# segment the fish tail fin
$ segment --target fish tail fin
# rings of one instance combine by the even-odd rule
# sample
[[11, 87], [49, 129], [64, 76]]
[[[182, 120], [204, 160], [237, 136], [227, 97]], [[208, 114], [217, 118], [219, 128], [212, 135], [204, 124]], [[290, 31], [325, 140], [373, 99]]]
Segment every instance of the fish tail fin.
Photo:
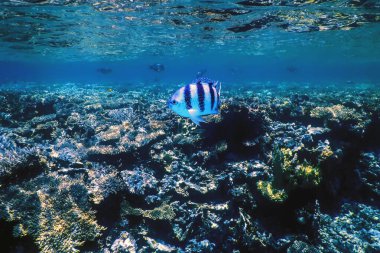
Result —
[[217, 91], [219, 96], [220, 96], [221, 90], [221, 82], [217, 81], [215, 84], [215, 87]]

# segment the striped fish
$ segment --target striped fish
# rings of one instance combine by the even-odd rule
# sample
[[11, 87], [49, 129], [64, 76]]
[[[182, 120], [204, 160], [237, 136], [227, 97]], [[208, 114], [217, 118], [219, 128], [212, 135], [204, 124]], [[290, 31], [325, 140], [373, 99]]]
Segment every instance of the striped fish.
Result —
[[219, 114], [220, 100], [221, 83], [213, 81], [209, 79], [205, 78], [200, 78], [187, 85], [177, 90], [168, 102], [168, 107], [181, 116], [190, 118], [195, 124], [199, 125], [200, 122], [206, 122], [201, 116], [212, 114]]

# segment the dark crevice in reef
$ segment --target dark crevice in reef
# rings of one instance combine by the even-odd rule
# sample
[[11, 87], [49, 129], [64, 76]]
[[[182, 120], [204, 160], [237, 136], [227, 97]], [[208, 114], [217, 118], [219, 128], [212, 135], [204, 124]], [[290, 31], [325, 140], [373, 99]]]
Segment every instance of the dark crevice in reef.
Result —
[[[140, 216], [127, 215], [128, 221], [128, 226], [131, 231], [137, 230], [140, 225], [143, 224], [150, 228], [151, 228], [148, 235], [151, 238], [155, 238], [155, 240], [162, 241], [171, 245], [179, 247], [183, 247], [185, 246], [184, 242], [180, 242], [175, 239], [171, 225], [170, 221], [161, 220], [157, 220], [147, 219]], [[137, 245], [140, 247], [144, 246], [142, 241], [136, 241]]]
[[371, 122], [367, 128], [363, 140], [363, 144], [366, 149], [372, 148], [373, 149], [380, 149], [380, 112], [376, 112], [372, 117]]
[[136, 227], [143, 223], [146, 219], [140, 216], [128, 215], [125, 216], [128, 218], [128, 225], [132, 228]]
[[80, 253], [81, 252], [99, 252], [100, 248], [99, 249], [99, 244], [95, 241], [86, 241], [82, 246], [78, 247]]
[[356, 146], [352, 146], [346, 148], [343, 152], [342, 156], [339, 160], [330, 162], [321, 168], [322, 170], [323, 179], [318, 189], [318, 199], [321, 205], [321, 209], [325, 212], [336, 213], [340, 208], [343, 198], [350, 196], [350, 198], [355, 198], [356, 194], [356, 176], [354, 172], [355, 166], [359, 158], [360, 153], [360, 149]]
[[36, 108], [35, 109], [37, 113], [38, 116], [46, 115], [48, 114], [52, 114], [56, 112], [55, 109], [54, 104], [55, 106], [55, 101], [48, 101], [44, 103], [40, 102], [36, 104]]
[[99, 251], [99, 242], [106, 239], [109, 235], [113, 233], [121, 219], [120, 211], [121, 209], [121, 203], [123, 199], [123, 192], [119, 192], [115, 194], [112, 194], [106, 198], [99, 204], [92, 207], [96, 210], [96, 220], [98, 224], [105, 227], [107, 230], [103, 231], [101, 237], [96, 241], [86, 241], [85, 244], [80, 247], [80, 250], [94, 251], [97, 252]]
[[[258, 198], [257, 208], [252, 209], [252, 215], [258, 218], [261, 224], [266, 230], [271, 232], [276, 237], [284, 236], [290, 233], [293, 234], [305, 234], [312, 235], [311, 231], [312, 229], [308, 223], [300, 224], [297, 220], [298, 216], [296, 210], [306, 206], [312, 205], [314, 204], [317, 193], [316, 189], [298, 189], [289, 193], [288, 199], [283, 203], [278, 203], [276, 204], [262, 197]], [[257, 196], [261, 195], [257, 192]]]
[[155, 143], [159, 142], [165, 138], [165, 136], [160, 136], [146, 144], [142, 147], [138, 149], [134, 152], [133, 152], [135, 157], [140, 161], [146, 161], [146, 159], [150, 158], [150, 156], [149, 154], [151, 150], [151, 148]]
[[115, 223], [119, 221], [120, 219], [120, 212], [121, 204], [123, 197], [123, 193], [121, 192], [116, 193], [118, 194], [113, 194], [109, 196], [100, 204], [96, 206], [93, 208], [97, 211], [96, 215], [96, 219], [100, 225], [110, 228], [114, 227]]
[[260, 147], [257, 145], [254, 146], [250, 147], [241, 146], [241, 147], [240, 151], [236, 152], [237, 151], [231, 152], [227, 152], [224, 157], [221, 158], [226, 162], [242, 161], [250, 159], [258, 159], [260, 156]]
[[219, 122], [211, 122], [202, 126], [205, 130], [203, 134], [204, 138], [204, 146], [211, 146], [220, 141], [227, 141], [228, 152], [238, 154], [244, 156], [251, 154], [257, 153], [258, 149], [255, 147], [248, 147], [244, 145], [244, 141], [253, 140], [264, 134], [267, 130], [268, 122], [266, 122], [265, 116], [261, 113], [253, 113], [248, 110], [248, 108], [239, 105], [231, 104], [227, 109], [223, 110], [221, 114], [222, 120]]
[[119, 154], [88, 154], [88, 158], [90, 161], [103, 162], [104, 162], [111, 165], [130, 164], [134, 163], [137, 161], [135, 155], [136, 154], [126, 153], [121, 153]]
[[17, 224], [9, 222], [8, 222], [1, 220], [0, 221], [0, 251], [3, 253], [38, 253], [39, 251], [37, 245], [36, 245], [31, 237], [27, 236], [20, 238], [15, 238], [12, 233], [13, 233], [14, 226]]
[[148, 204], [146, 200], [145, 201], [145, 196], [149, 195], [154, 193], [152, 189], [148, 189], [150, 190], [146, 190], [144, 196], [140, 196], [131, 194], [127, 192], [124, 192], [123, 195], [123, 200], [129, 201], [128, 202], [129, 204], [135, 208], [147, 209], [151, 209], [157, 206], [154, 204]]
[[160, 180], [165, 176], [165, 172], [166, 172], [164, 168], [163, 169], [158, 162], [156, 162], [152, 161], [151, 163], [150, 161], [149, 167], [151, 168], [156, 179]]
[[[153, 237], [171, 244], [174, 245], [182, 247], [186, 245], [181, 244], [178, 240], [174, 239], [175, 237], [173, 233], [172, 227], [170, 222], [165, 220], [159, 220], [145, 219], [144, 222], [147, 226], [152, 228], [151, 232], [149, 236]], [[130, 219], [132, 218], [133, 219], [131, 216]]]
[[36, 177], [44, 171], [44, 166], [38, 161], [37, 160], [37, 156], [30, 161], [24, 164], [13, 169], [12, 174], [0, 177], [0, 183], [6, 185], [18, 183], [26, 181]]
[[335, 142], [340, 142], [343, 146], [342, 155], [339, 160], [326, 164], [326, 167], [322, 167], [323, 171], [323, 180], [319, 189], [318, 199], [320, 200], [322, 210], [331, 213], [335, 213], [339, 210], [342, 203], [347, 199], [354, 200], [369, 204], [377, 204], [373, 200], [376, 198], [362, 183], [356, 170], [362, 152], [368, 150], [372, 150], [380, 148], [380, 124], [379, 117], [373, 117], [372, 121], [365, 130], [364, 136], [358, 136], [358, 134], [353, 133], [345, 128], [335, 129], [329, 134], [331, 139], [335, 140]]

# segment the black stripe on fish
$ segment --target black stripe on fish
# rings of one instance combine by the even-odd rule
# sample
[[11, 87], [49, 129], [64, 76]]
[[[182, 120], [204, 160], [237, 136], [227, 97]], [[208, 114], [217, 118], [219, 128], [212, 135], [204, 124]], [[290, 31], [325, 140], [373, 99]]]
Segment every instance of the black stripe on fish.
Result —
[[215, 101], [215, 96], [214, 92], [213, 85], [212, 83], [209, 83], [209, 87], [211, 99], [211, 111], [213, 110]]
[[196, 84], [197, 86], [198, 101], [200, 110], [201, 111], [203, 112], [205, 109], [205, 92], [203, 86], [201, 82], [199, 82]]
[[184, 91], [184, 96], [186, 104], [186, 109], [188, 110], [192, 108], [191, 103], [191, 96], [190, 85], [186, 85]]

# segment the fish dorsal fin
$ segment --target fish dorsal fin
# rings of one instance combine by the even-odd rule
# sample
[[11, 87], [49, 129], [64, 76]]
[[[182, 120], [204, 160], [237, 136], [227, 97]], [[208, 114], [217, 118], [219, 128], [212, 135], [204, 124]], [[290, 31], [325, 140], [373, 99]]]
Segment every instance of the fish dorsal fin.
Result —
[[192, 82], [195, 83], [208, 83], [215, 84], [216, 82], [208, 78], [204, 77], [201, 77], [196, 79]]

